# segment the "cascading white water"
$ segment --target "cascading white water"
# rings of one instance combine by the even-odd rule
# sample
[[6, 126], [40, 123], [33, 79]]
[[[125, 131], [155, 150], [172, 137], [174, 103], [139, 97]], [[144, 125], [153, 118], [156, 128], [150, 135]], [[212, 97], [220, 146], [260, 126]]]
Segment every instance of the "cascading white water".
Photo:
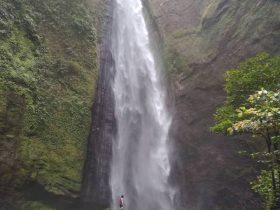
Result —
[[117, 199], [122, 193], [125, 197], [125, 209], [130, 210], [169, 210], [173, 209], [172, 198], [172, 191], [168, 184], [168, 179], [170, 171], [170, 165], [168, 155], [167, 141], [171, 118], [167, 110], [165, 102], [166, 95], [159, 76], [160, 72], [156, 67], [155, 60], [151, 50], [148, 32], [143, 13], [143, 8], [141, 0], [116, 0], [116, 5], [114, 17], [112, 41], [112, 52], [115, 63], [116, 71], [115, 80], [113, 85], [113, 89], [115, 97], [115, 108], [117, 128], [117, 136], [113, 146], [113, 154], [111, 176], [111, 183], [114, 209], [117, 209]]

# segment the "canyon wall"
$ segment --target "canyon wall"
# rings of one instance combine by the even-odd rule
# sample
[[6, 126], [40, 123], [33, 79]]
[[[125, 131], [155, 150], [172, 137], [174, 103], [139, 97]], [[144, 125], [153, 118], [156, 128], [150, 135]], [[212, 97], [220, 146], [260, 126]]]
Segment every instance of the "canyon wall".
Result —
[[[0, 12], [0, 98], [0, 209], [37, 209], [69, 209], [73, 207], [72, 203], [79, 195], [83, 163], [85, 159], [86, 141], [90, 130], [87, 161], [85, 166], [82, 195], [85, 202], [94, 200], [104, 206], [110, 202], [108, 188], [108, 170], [111, 146], [106, 135], [115, 132], [112, 123], [113, 106], [107, 86], [110, 81], [105, 70], [106, 62], [110, 66], [112, 61], [110, 55], [106, 54], [106, 20], [106, 2], [113, 1], [91, 0], [46, 0], [0, 0], [1, 5]], [[223, 88], [225, 71], [237, 66], [239, 62], [259, 52], [266, 51], [272, 55], [280, 53], [280, 4], [278, 0], [239, 1], [235, 0], [143, 0], [151, 18], [151, 24], [157, 32], [152, 35], [158, 38], [166, 65], [166, 73], [170, 82], [170, 104], [174, 103], [175, 108], [172, 134], [175, 144], [173, 155], [174, 170], [171, 180], [181, 188], [177, 198], [179, 208], [191, 210], [250, 209], [255, 210], [262, 209], [260, 198], [250, 190], [249, 182], [257, 171], [252, 161], [238, 156], [237, 151], [250, 147], [245, 138], [237, 137], [231, 138], [210, 133], [209, 128], [213, 123], [213, 115], [217, 106], [221, 105], [225, 98]], [[94, 96], [96, 99], [95, 104], [106, 105], [99, 111], [95, 105], [91, 111]], [[95, 86], [99, 86], [98, 93], [95, 97]], [[107, 130], [100, 131], [105, 122]], [[92, 110], [92, 127], [90, 116]]]
[[252, 161], [238, 155], [239, 150], [251, 148], [245, 137], [228, 137], [210, 133], [209, 129], [213, 124], [213, 117], [216, 107], [220, 106], [226, 98], [223, 88], [225, 71], [235, 67], [246, 58], [264, 51], [272, 55], [280, 53], [280, 2], [275, 0], [241, 1], [233, 0], [143, 0], [150, 14], [163, 43], [163, 53], [166, 63], [167, 75], [171, 84], [170, 91], [173, 95], [175, 108], [173, 127], [173, 134], [176, 150], [173, 155], [175, 163], [172, 180], [178, 180], [181, 189], [179, 199], [182, 203], [181, 207], [188, 210], [249, 209], [255, 210], [262, 209], [260, 197], [251, 191], [249, 183], [257, 171]]
[[91, 122], [91, 109], [95, 92], [97, 76], [99, 48], [99, 30], [102, 14], [102, 2], [95, 0], [86, 1], [66, 0], [40, 0], [36, 1], [28, 0], [0, 0], [0, 112], [0, 210], [36, 209], [70, 209], [74, 200], [79, 196], [82, 170], [85, 158], [86, 144]]
[[100, 42], [99, 49], [100, 53], [99, 60], [99, 74], [95, 99], [94, 101], [92, 113], [92, 123], [87, 146], [87, 155], [83, 172], [83, 178], [81, 192], [81, 198], [83, 209], [97, 209], [95, 210], [104, 209], [110, 206], [111, 200], [110, 173], [112, 154], [112, 142], [115, 137], [114, 102], [114, 98], [111, 85], [113, 82], [115, 69], [111, 51], [112, 28], [114, 3], [110, 0], [102, 1], [102, 13], [101, 21], [99, 25]]

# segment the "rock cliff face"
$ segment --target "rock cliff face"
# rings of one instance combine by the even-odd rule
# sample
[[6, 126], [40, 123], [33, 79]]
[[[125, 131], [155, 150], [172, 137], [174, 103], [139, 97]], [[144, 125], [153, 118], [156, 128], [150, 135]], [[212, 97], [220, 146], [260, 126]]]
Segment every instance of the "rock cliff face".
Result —
[[273, 0], [241, 1], [233, 0], [144, 0], [151, 14], [164, 43], [164, 52], [166, 57], [168, 74], [171, 81], [172, 90], [175, 100], [176, 112], [174, 118], [173, 131], [179, 160], [174, 168], [174, 175], [182, 187], [181, 192], [182, 209], [195, 210], [241, 209], [252, 210], [262, 209], [260, 199], [250, 189], [249, 182], [256, 171], [251, 161], [238, 156], [236, 152], [250, 146], [245, 142], [245, 138], [231, 138], [211, 134], [208, 129], [213, 123], [213, 115], [216, 107], [222, 104], [225, 98], [223, 87], [225, 71], [234, 67], [242, 60], [259, 52], [265, 51], [271, 54], [276, 54], [280, 52], [280, 2]]
[[85, 157], [86, 140], [90, 129], [91, 120], [90, 113], [95, 90], [97, 76], [98, 44], [96, 31], [98, 27], [96, 23], [100, 12], [96, 12], [98, 4], [97, 0], [90, 0], [91, 8], [85, 0], [50, 0], [46, 1], [42, 0], [35, 1], [29, 0], [0, 0], [0, 153], [0, 209], [16, 210], [21, 209], [65, 209], [70, 210], [71, 202], [78, 197], [80, 188], [82, 170]]
[[111, 41], [113, 14], [113, 1], [107, 0], [103, 2], [104, 13], [102, 16], [103, 24], [100, 28], [101, 43], [100, 48], [100, 60], [99, 75], [97, 87], [97, 92], [93, 106], [92, 117], [92, 123], [87, 149], [87, 156], [84, 169], [84, 173], [81, 192], [81, 199], [84, 205], [84, 209], [104, 209], [110, 205], [111, 192], [109, 184], [110, 168], [112, 149], [112, 140], [114, 137], [115, 124], [114, 117], [114, 96], [113, 96], [111, 84], [114, 78], [114, 63], [111, 52]]

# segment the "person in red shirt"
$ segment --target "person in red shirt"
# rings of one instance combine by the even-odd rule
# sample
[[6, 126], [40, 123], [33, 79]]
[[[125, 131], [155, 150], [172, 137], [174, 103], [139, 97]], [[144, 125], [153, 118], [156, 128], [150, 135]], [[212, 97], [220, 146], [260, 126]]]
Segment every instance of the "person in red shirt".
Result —
[[123, 209], [124, 207], [124, 197], [122, 194], [119, 201], [119, 205], [120, 209]]

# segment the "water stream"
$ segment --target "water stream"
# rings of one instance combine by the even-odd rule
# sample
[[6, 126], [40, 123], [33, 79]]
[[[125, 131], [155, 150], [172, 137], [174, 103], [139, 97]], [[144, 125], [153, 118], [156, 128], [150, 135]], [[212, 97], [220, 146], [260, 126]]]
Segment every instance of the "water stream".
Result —
[[168, 145], [167, 145], [169, 129], [171, 122], [171, 118], [166, 106], [166, 92], [160, 78], [160, 70], [157, 66], [151, 48], [148, 32], [143, 13], [143, 6], [141, 0], [116, 0], [113, 25], [112, 44], [112, 50], [113, 58], [115, 62], [116, 72], [113, 88], [115, 100], [115, 110], [117, 129], [117, 135], [113, 145], [113, 153], [111, 175], [111, 184], [114, 210], [118, 209], [117, 205], [118, 197], [123, 194], [125, 197], [125, 209], [132, 210], [169, 210], [173, 209], [172, 196], [172, 190], [168, 183], [168, 179], [170, 171], [170, 165], [168, 155]]

